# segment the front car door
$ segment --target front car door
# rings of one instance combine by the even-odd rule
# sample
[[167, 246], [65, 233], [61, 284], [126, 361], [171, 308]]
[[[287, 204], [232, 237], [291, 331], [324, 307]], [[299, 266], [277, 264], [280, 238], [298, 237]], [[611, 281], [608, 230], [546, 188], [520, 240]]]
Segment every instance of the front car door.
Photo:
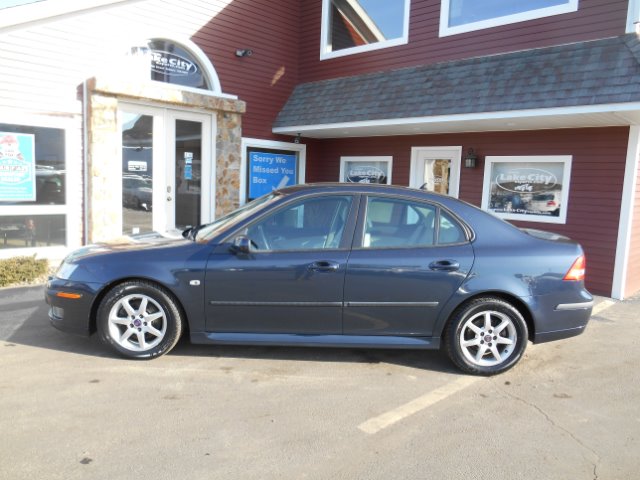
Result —
[[[209, 258], [206, 275], [206, 327], [208, 332], [283, 334], [342, 334], [342, 304], [345, 272], [355, 225], [357, 200], [352, 195], [323, 195], [293, 200], [264, 214], [249, 225], [231, 235], [228, 242], [216, 249]], [[246, 238], [252, 246], [248, 254], [234, 251], [232, 242]]]
[[402, 335], [431, 336], [440, 311], [467, 276], [473, 264], [474, 256], [468, 232], [454, 216], [436, 204], [410, 199], [380, 196], [369, 196], [362, 199], [361, 216], [354, 245], [348, 264], [345, 282], [344, 313], [344, 335]]

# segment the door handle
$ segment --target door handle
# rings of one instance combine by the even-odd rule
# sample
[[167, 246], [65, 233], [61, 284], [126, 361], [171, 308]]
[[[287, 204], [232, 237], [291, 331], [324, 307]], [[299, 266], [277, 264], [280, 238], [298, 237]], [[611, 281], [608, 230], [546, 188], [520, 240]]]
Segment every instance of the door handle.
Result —
[[459, 261], [451, 260], [439, 260], [433, 262], [429, 264], [429, 269], [437, 271], [457, 271], [460, 267]]
[[337, 271], [341, 265], [337, 262], [331, 261], [326, 261], [318, 261], [311, 263], [308, 267], [309, 270], [314, 271], [322, 272]]

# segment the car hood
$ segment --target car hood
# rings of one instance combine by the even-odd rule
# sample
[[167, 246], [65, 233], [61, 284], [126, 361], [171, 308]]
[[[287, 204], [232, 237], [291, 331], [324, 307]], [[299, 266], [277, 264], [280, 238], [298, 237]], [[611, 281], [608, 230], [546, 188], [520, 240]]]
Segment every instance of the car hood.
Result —
[[116, 252], [147, 250], [182, 244], [189, 244], [193, 242], [184, 239], [179, 231], [171, 231], [169, 232], [153, 232], [145, 234], [119, 237], [108, 241], [88, 245], [80, 248], [72, 252], [65, 258], [65, 262], [72, 263], [83, 258]]

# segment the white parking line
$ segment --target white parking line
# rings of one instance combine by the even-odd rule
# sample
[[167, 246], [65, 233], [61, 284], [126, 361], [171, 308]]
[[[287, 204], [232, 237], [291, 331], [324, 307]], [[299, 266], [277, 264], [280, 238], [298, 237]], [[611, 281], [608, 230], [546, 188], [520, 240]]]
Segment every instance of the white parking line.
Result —
[[603, 300], [592, 308], [592, 316], [598, 315], [599, 314], [603, 311], [612, 306], [616, 303], [615, 302], [607, 299], [608, 300]]
[[479, 381], [482, 378], [476, 377], [464, 376], [415, 399], [390, 411], [378, 416], [372, 418], [359, 425], [358, 428], [362, 431], [369, 434], [374, 434], [408, 417], [437, 403]]

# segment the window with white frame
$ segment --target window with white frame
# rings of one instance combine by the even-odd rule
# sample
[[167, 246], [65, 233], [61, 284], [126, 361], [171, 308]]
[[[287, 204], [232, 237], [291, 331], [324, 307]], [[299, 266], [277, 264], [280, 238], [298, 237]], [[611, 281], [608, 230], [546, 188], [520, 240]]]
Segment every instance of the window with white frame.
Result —
[[551, 156], [486, 156], [485, 163], [482, 208], [503, 219], [524, 221], [562, 224], [566, 223], [570, 187], [572, 155], [553, 155]]
[[278, 189], [305, 182], [306, 152], [306, 145], [301, 143], [294, 143], [248, 138], [242, 138], [242, 151], [240, 189], [240, 205]]
[[321, 51], [320, 58], [325, 59], [404, 44], [408, 42], [410, 0], [323, 0], [321, 35]]
[[45, 247], [63, 247], [67, 245], [67, 218], [66, 195], [68, 187], [65, 137], [66, 133], [64, 129], [12, 124], [0, 123], [0, 250], [17, 249], [24, 250]]
[[578, 11], [578, 0], [529, 0], [525, 2], [521, 0], [485, 0], [481, 1], [475, 0], [442, 0], [440, 26], [440, 36], [452, 35], [477, 30], [555, 15]]

